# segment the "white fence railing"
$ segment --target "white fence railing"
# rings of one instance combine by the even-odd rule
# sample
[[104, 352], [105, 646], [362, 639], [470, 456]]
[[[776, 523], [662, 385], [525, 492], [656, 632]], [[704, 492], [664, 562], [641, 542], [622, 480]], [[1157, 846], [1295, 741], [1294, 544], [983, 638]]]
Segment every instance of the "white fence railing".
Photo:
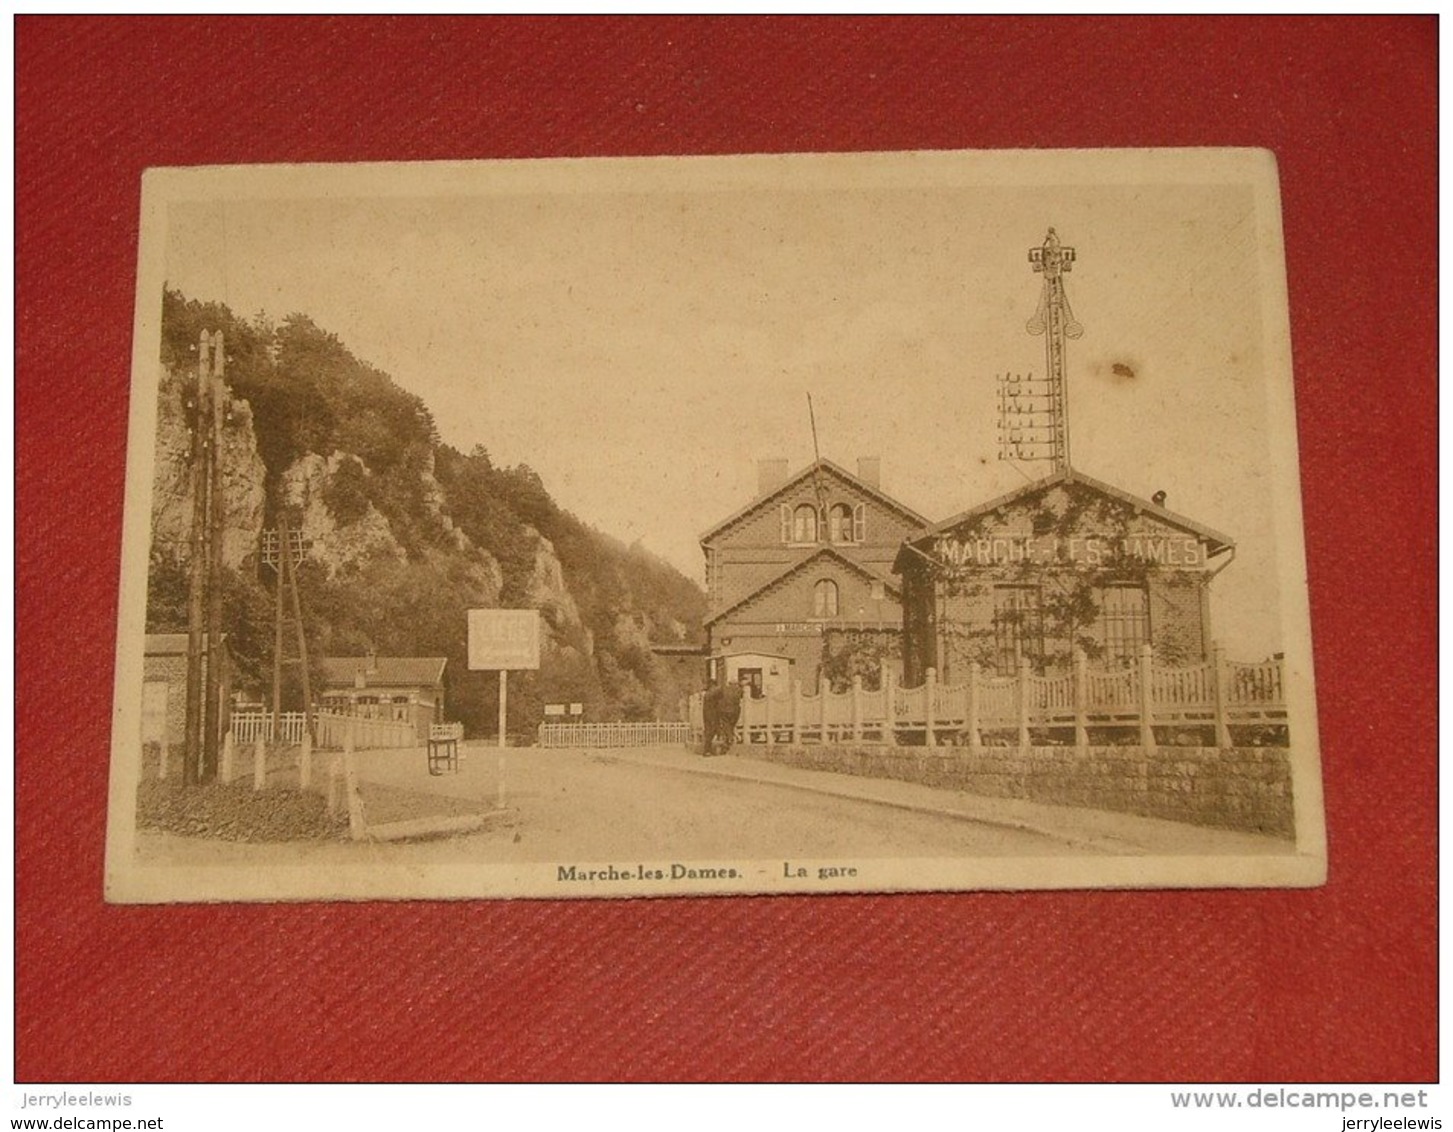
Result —
[[[931, 742], [948, 739], [974, 745], [1015, 740], [1029, 746], [1031, 729], [1074, 729], [1076, 743], [1087, 744], [1089, 728], [1122, 732], [1137, 728], [1140, 744], [1153, 747], [1155, 726], [1214, 730], [1217, 746], [1230, 746], [1229, 725], [1286, 723], [1286, 707], [1280, 658], [1251, 665], [1225, 660], [1216, 649], [1211, 659], [1192, 666], [1168, 666], [1157, 663], [1148, 645], [1133, 668], [1091, 671], [1081, 654], [1072, 672], [1051, 676], [1034, 676], [1025, 660], [1014, 677], [984, 674], [973, 664], [964, 683], [939, 685], [931, 668], [919, 687], [895, 686], [885, 666], [880, 690], [865, 690], [857, 679], [850, 691], [805, 694], [794, 680], [790, 693], [744, 699], [738, 729], [740, 741], [753, 744], [879, 740], [888, 742], [903, 732]], [[689, 703], [693, 739], [702, 734], [702, 696], [698, 692]]]
[[[413, 724], [407, 721], [372, 719], [322, 711], [314, 713], [315, 745], [320, 749], [341, 749], [350, 730], [355, 749], [404, 748], [419, 747], [423, 745]], [[232, 713], [231, 722], [233, 742], [240, 745], [254, 743], [260, 738], [269, 742], [301, 744], [305, 731], [305, 718], [302, 712], [281, 713], [275, 721], [268, 711], [241, 711]]]
[[683, 722], [609, 722], [605, 723], [540, 723], [538, 734], [538, 745], [543, 748], [602, 748], [678, 744], [690, 741], [691, 724]]

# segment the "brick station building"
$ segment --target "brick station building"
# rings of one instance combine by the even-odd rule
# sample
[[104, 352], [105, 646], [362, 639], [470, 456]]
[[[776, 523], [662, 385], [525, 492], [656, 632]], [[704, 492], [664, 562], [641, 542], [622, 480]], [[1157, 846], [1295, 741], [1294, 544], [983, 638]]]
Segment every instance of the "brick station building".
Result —
[[[927, 520], [884, 493], [879, 484], [879, 462], [876, 457], [859, 459], [857, 476], [824, 458], [789, 476], [786, 460], [760, 461], [757, 497], [701, 536], [710, 605], [706, 621], [711, 679], [720, 665], [756, 692], [795, 678], [807, 690], [815, 689], [825, 647], [852, 633], [879, 639], [896, 658], [902, 622], [899, 581], [890, 570], [904, 538], [924, 526]], [[755, 668], [750, 656], [765, 658]]]
[[904, 682], [918, 685], [931, 666], [945, 683], [964, 680], [972, 663], [988, 674], [1012, 675], [1025, 657], [1036, 674], [1064, 673], [1072, 664], [1075, 650], [1083, 650], [1092, 666], [1113, 668], [1133, 664], [1146, 643], [1162, 663], [1181, 666], [1205, 660], [1211, 645], [1208, 583], [1235, 556], [1232, 539], [1163, 507], [1163, 495], [1148, 501], [1070, 469], [912, 533], [904, 542], [892, 566], [902, 584]]

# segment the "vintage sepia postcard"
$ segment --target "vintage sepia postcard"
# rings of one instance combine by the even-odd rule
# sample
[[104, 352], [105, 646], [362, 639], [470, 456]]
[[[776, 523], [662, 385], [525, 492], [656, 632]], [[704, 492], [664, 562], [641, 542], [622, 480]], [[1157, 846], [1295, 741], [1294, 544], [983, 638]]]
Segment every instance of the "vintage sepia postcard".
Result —
[[1326, 863], [1279, 191], [1273, 155], [1251, 150], [929, 152], [150, 170], [143, 188], [107, 855], [107, 899], [119, 902], [786, 894], [1028, 888], [1319, 885]]

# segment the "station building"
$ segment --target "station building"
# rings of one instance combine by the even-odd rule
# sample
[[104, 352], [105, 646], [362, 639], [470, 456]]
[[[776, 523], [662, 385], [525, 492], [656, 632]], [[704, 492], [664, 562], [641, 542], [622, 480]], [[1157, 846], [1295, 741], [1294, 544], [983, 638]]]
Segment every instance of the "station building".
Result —
[[1082, 650], [1093, 667], [1131, 666], [1147, 643], [1164, 665], [1194, 664], [1206, 658], [1211, 646], [1209, 583], [1235, 557], [1232, 539], [1166, 508], [1162, 492], [1149, 501], [1072, 470], [1064, 471], [910, 534], [902, 545], [891, 568], [900, 580], [903, 611], [903, 679], [908, 686], [919, 684], [930, 666], [945, 683], [961, 682], [975, 662], [985, 674], [1012, 675], [1025, 658], [1035, 674], [1063, 674]]
[[875, 641], [894, 660], [902, 654], [900, 583], [891, 568], [905, 537], [923, 528], [927, 520], [880, 490], [880, 464], [876, 457], [859, 459], [857, 475], [824, 458], [789, 476], [786, 460], [760, 461], [757, 497], [702, 535], [709, 603], [707, 619], [709, 679], [721, 672], [750, 686], [754, 694], [785, 688], [795, 678], [806, 691], [815, 689], [825, 648], [837, 648], [850, 639]]

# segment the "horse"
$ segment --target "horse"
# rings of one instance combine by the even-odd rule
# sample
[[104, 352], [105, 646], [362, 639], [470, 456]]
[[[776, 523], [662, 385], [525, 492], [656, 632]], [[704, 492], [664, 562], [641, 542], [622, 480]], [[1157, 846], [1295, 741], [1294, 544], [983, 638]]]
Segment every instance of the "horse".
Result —
[[729, 751], [734, 741], [736, 727], [741, 713], [742, 687], [734, 681], [709, 687], [703, 697], [704, 742], [703, 756], [711, 756], [716, 738], [721, 737], [723, 754]]

